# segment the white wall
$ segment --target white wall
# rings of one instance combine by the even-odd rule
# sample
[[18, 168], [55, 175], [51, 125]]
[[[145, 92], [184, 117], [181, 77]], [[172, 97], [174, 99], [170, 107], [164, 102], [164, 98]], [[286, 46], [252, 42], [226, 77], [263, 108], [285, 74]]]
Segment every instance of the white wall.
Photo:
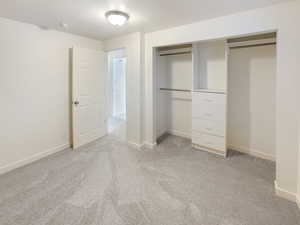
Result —
[[276, 46], [268, 46], [234, 49], [230, 50], [228, 72], [228, 123], [227, 141], [229, 148], [247, 152], [268, 159], [275, 160], [276, 113]]
[[185, 137], [191, 137], [191, 94], [189, 93], [180, 92], [160, 91], [159, 88], [165, 88], [184, 89], [191, 90], [192, 86], [192, 71], [193, 67], [192, 62], [192, 55], [176, 55], [174, 56], [158, 56], [158, 62], [159, 72], [157, 81], [158, 83], [157, 93], [158, 101], [158, 109], [157, 127], [158, 131], [157, 133], [157, 137], [161, 136], [163, 133], [168, 132], [177, 135]]
[[153, 75], [153, 47], [206, 40], [213, 39], [221, 39], [227, 37], [231, 37], [278, 30], [277, 59], [276, 92], [276, 178], [278, 187], [287, 192], [295, 194], [297, 190], [297, 178], [298, 162], [299, 140], [299, 102], [296, 97], [299, 96], [300, 70], [299, 64], [300, 52], [300, 29], [297, 29], [295, 25], [296, 21], [300, 21], [300, 0], [274, 5], [270, 7], [257, 9], [217, 18], [192, 24], [145, 34], [145, 102], [145, 142], [154, 143], [155, 139], [155, 125], [156, 110], [154, 86], [155, 86], [155, 79]]
[[[300, 162], [299, 164], [300, 160], [300, 140], [299, 142], [299, 146], [298, 161], [298, 172], [297, 179], [298, 177], [297, 191], [297, 195], [296, 197], [299, 210], [300, 208]], [[299, 127], [300, 125], [300, 118], [299, 120]], [[300, 139], [300, 132], [299, 134], [299, 141]]]
[[158, 104], [157, 108], [158, 112], [157, 121], [157, 134], [156, 138], [157, 138], [168, 132], [170, 124], [169, 120], [170, 96], [170, 92], [162, 91], [160, 91], [160, 88], [170, 88], [170, 83], [168, 80], [168, 57], [160, 57], [158, 56], [157, 60], [158, 60], [157, 64], [159, 73], [158, 79], [157, 81], [158, 83], [156, 91], [158, 92], [157, 97], [159, 98], [157, 102]]
[[141, 87], [143, 77], [142, 64], [142, 41], [143, 35], [138, 32], [134, 33], [120, 37], [104, 41], [104, 47], [105, 51], [109, 51], [124, 48], [126, 49], [127, 59], [127, 79], [126, 83], [127, 95], [127, 125], [130, 129], [127, 130], [127, 141], [137, 145], [141, 145], [142, 141], [142, 94]]
[[98, 49], [102, 48], [102, 42], [60, 32], [43, 30], [35, 26], [0, 18], [0, 100], [1, 104], [0, 121], [0, 174], [21, 165], [67, 147], [70, 145], [70, 55], [69, 49], [73, 46], [85, 47], [89, 48]]
[[218, 90], [225, 90], [227, 85], [227, 61], [225, 55], [226, 52], [225, 49], [226, 44], [225, 41], [212, 41], [214, 42], [201, 43], [197, 44], [197, 65], [197, 76], [200, 76], [199, 83], [201, 84], [196, 84], [196, 87], [200, 88]]

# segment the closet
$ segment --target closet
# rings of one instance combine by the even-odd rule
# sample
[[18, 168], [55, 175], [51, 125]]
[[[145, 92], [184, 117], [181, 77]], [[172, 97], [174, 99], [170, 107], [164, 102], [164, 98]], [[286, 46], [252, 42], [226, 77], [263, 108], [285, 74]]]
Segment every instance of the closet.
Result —
[[227, 123], [227, 148], [243, 152], [263, 158], [275, 161], [275, 150], [276, 108], [276, 33], [268, 33], [270, 34], [257, 35], [239, 38], [227, 39], [229, 52], [228, 57], [228, 102], [227, 106], [228, 110]]
[[157, 125], [157, 138], [161, 137], [168, 133], [189, 138], [191, 137], [191, 114], [192, 106], [191, 97], [193, 64], [192, 61], [192, 45], [190, 44], [176, 46], [164, 47], [158, 49], [157, 58], [157, 67], [158, 71], [157, 84]]
[[208, 42], [203, 42], [157, 48], [156, 60], [157, 70], [156, 84], [157, 108], [156, 132], [158, 143], [167, 133], [189, 138], [195, 148], [212, 152], [226, 156], [226, 104], [227, 70], [226, 41], [210, 41]]
[[274, 149], [275, 121], [275, 92], [276, 58], [275, 52], [276, 34], [267, 34], [221, 40], [200, 42], [171, 46], [160, 47], [156, 49], [156, 135], [158, 142], [167, 133], [190, 138], [194, 148], [211, 152], [219, 155], [226, 156], [229, 149], [251, 153], [255, 152], [250, 150], [256, 149], [257, 156], [266, 158], [263, 154], [259, 155], [260, 149], [266, 149], [261, 152], [269, 152], [271, 156]]

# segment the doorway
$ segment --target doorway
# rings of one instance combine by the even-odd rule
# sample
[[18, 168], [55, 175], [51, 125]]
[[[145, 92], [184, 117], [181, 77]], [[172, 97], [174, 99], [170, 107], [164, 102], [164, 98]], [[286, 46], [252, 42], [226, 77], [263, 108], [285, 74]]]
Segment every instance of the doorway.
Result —
[[108, 121], [107, 125], [108, 125], [107, 129], [109, 134], [117, 137], [123, 140], [126, 140], [126, 122], [127, 118], [126, 95], [126, 74], [127, 62], [125, 49], [121, 49], [119, 50], [115, 50], [108, 53], [108, 96]]

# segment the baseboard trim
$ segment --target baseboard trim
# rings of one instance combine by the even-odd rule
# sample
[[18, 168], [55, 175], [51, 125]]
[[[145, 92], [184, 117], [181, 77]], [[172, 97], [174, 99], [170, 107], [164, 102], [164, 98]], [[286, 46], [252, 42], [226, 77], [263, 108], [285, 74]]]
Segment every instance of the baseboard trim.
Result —
[[299, 211], [300, 211], [300, 197], [298, 195], [296, 198], [296, 203], [298, 207]]
[[166, 132], [172, 135], [181, 137], [191, 139], [191, 134], [183, 132], [176, 130], [169, 130]]
[[255, 149], [251, 149], [244, 147], [237, 146], [231, 145], [230, 144], [226, 147], [229, 149], [244, 153], [250, 155], [260, 158], [268, 160], [273, 161], [275, 162], [276, 160], [275, 156], [274, 156], [267, 154], [263, 153], [260, 151]]
[[155, 143], [144, 142], [142, 146], [143, 149], [143, 147], [149, 149], [154, 149], [157, 145], [156, 141]]
[[227, 157], [227, 153], [220, 150], [208, 148], [207, 147], [196, 144], [193, 143], [192, 146], [194, 149], [203, 151], [213, 154], [221, 156], [225, 158]]
[[275, 191], [275, 192], [277, 196], [293, 202], [296, 202], [298, 205], [299, 208], [299, 204], [298, 201], [297, 196], [296, 194], [283, 189], [284, 188], [279, 187], [276, 180], [274, 181]]
[[143, 146], [143, 144], [139, 144], [134, 142], [127, 141], [127, 144], [131, 147], [137, 149], [141, 149]]
[[41, 159], [53, 154], [59, 152], [68, 148], [70, 148], [70, 144], [68, 143], [69, 144], [64, 144], [47, 150], [29, 157], [25, 159], [6, 165], [2, 167], [0, 167], [0, 175], [3, 174], [4, 174], [13, 170], [24, 166]]

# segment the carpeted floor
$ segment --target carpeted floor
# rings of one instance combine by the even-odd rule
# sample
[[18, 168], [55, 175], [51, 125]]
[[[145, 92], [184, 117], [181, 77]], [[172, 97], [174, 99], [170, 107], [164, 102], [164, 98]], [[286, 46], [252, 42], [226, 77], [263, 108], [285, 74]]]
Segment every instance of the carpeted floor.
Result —
[[64, 151], [4, 175], [0, 177], [0, 225], [135, 225], [272, 225], [299, 225], [300, 216], [296, 204], [274, 196], [275, 163], [236, 153], [231, 153], [227, 159], [200, 151], [193, 150], [188, 140], [181, 138], [170, 136], [154, 150], [136, 150], [119, 141], [112, 137], [106, 137], [85, 147], [78, 151]]

